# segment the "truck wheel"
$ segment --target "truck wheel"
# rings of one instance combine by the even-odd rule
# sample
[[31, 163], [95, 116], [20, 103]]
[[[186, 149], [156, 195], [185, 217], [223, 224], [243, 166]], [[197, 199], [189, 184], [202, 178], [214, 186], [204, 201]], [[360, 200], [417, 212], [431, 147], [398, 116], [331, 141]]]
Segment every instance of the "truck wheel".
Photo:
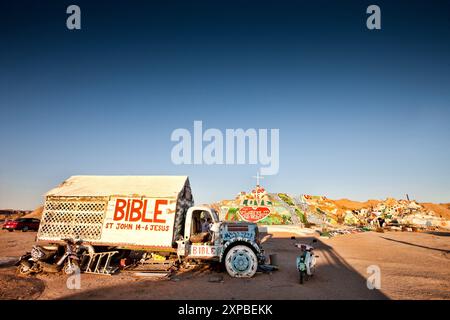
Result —
[[238, 245], [231, 248], [227, 253], [225, 259], [225, 266], [227, 271], [230, 276], [235, 277], [252, 277], [256, 273], [258, 264], [256, 255], [252, 249], [247, 246], [243, 245]]
[[29, 228], [26, 226], [25, 226], [22, 228], [22, 232], [27, 232]]

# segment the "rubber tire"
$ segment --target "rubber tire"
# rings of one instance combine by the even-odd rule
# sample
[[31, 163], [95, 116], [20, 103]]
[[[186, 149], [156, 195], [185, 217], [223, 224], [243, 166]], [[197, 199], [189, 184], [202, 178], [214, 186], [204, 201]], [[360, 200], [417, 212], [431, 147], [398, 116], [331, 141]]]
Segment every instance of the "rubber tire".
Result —
[[304, 283], [305, 279], [306, 272], [304, 271], [299, 271], [299, 283], [302, 284]]
[[[254, 276], [257, 270], [258, 265], [258, 261], [257, 257], [255, 253], [249, 246], [243, 245], [237, 245], [230, 248], [227, 253], [225, 257], [224, 264], [226, 269], [228, 273], [231, 277], [244, 278], [250, 278]], [[231, 260], [237, 255], [243, 255], [245, 260], [246, 258], [249, 263], [249, 267], [245, 270], [240, 272], [236, 271], [232, 268]]]
[[21, 230], [22, 232], [26, 232], [30, 229], [26, 226], [22, 228]]
[[13, 229], [6, 229], [10, 232], [13, 232], [15, 230]]
[[31, 272], [31, 264], [27, 261], [20, 261], [20, 263], [18, 267], [17, 268], [17, 272], [21, 275], [29, 275]]

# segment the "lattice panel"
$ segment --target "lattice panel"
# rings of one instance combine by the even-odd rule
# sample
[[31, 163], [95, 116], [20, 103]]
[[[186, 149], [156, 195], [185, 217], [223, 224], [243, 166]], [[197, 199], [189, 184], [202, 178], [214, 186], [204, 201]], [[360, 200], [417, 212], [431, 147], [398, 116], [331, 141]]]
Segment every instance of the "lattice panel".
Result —
[[38, 239], [43, 240], [60, 240], [66, 238], [80, 239], [86, 241], [99, 240], [101, 237], [102, 226], [107, 205], [107, 201], [95, 201], [77, 200], [73, 199], [69, 200], [64, 199], [52, 200], [46, 201], [38, 235]]

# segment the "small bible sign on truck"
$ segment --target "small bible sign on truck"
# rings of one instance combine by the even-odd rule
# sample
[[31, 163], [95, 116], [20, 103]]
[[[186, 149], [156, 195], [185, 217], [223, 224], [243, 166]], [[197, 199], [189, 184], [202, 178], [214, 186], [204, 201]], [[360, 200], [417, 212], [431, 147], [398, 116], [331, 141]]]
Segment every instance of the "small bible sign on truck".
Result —
[[119, 254], [131, 250], [138, 250], [179, 261], [190, 259], [205, 259], [223, 262], [229, 274], [234, 277], [250, 277], [254, 275], [259, 263], [264, 263], [265, 257], [258, 238], [257, 224], [245, 222], [221, 222], [213, 209], [205, 206], [193, 206], [193, 199], [188, 177], [184, 176], [73, 176], [47, 193], [42, 219], [37, 238], [39, 246], [46, 248], [64, 245], [65, 239], [72, 239], [89, 248], [89, 252], [103, 252], [105, 248], [117, 250]]

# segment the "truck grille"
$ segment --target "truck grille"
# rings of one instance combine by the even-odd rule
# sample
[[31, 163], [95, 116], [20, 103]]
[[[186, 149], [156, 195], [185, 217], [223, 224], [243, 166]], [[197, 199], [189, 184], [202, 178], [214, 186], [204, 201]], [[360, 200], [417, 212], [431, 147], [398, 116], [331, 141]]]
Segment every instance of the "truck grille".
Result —
[[230, 232], [248, 232], [248, 225], [228, 225], [227, 231], [228, 230]]

